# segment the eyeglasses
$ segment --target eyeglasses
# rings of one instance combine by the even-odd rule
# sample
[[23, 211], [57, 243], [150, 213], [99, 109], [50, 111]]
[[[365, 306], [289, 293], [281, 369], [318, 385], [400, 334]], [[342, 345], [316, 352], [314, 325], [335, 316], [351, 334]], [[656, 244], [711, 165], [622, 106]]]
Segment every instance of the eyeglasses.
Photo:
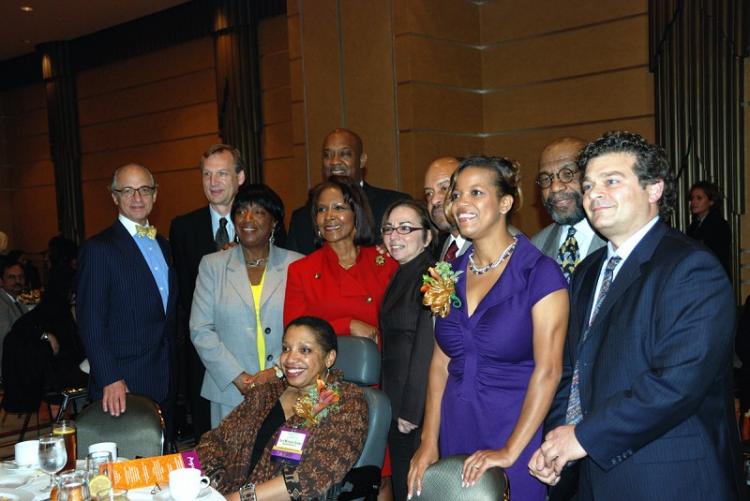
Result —
[[142, 186], [138, 188], [127, 187], [120, 189], [113, 189], [112, 191], [117, 193], [123, 197], [128, 198], [132, 198], [137, 191], [142, 197], [149, 197], [153, 195], [156, 191], [156, 186]]
[[559, 170], [556, 174], [552, 175], [553, 174], [542, 173], [538, 175], [536, 182], [541, 188], [545, 189], [550, 187], [555, 177], [564, 184], [568, 184], [574, 180], [576, 175], [580, 171], [564, 167]]
[[384, 235], [391, 235], [394, 231], [401, 235], [406, 235], [412, 232], [420, 230], [426, 230], [422, 227], [414, 227], [406, 225], [399, 225], [401, 226], [394, 227], [390, 226], [386, 226], [381, 228], [381, 233]]

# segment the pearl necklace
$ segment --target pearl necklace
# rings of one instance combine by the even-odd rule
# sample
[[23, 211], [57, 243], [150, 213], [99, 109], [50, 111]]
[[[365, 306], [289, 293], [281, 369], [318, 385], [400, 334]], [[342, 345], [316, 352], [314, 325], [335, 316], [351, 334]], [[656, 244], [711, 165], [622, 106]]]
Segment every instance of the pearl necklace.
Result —
[[476, 275], [481, 275], [500, 266], [514, 251], [517, 243], [517, 237], [513, 236], [513, 241], [496, 260], [482, 267], [477, 267], [473, 260], [474, 254], [473, 250], [469, 257], [469, 268], [472, 273]]

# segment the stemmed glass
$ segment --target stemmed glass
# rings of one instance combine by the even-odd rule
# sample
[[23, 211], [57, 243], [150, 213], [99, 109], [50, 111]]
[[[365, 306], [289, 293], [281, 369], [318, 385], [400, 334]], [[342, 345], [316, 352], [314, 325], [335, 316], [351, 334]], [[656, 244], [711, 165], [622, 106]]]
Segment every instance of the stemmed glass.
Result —
[[67, 461], [67, 455], [63, 436], [55, 435], [47, 435], [39, 438], [39, 464], [41, 469], [50, 475], [50, 484], [39, 492], [45, 492], [50, 491], [54, 483], [54, 475], [63, 469]]

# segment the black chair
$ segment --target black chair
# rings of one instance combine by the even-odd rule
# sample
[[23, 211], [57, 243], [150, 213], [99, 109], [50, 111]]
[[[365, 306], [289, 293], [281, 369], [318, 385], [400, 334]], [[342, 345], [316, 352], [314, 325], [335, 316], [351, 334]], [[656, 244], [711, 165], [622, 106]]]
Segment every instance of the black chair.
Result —
[[371, 386], [379, 384], [380, 376], [381, 357], [377, 345], [372, 341], [362, 337], [344, 336], [338, 338], [338, 351], [334, 369], [342, 370], [344, 380], [362, 386], [368, 406], [368, 432], [362, 453], [352, 469], [345, 477], [341, 484], [333, 487], [328, 494], [328, 499], [336, 499], [340, 501], [346, 501], [358, 499], [376, 500], [381, 482], [381, 469], [383, 462], [391, 418], [390, 402], [383, 392]]
[[79, 459], [86, 458], [88, 447], [92, 444], [100, 442], [116, 442], [119, 456], [128, 458], [157, 456], [163, 454], [164, 440], [164, 423], [159, 406], [148, 397], [132, 394], [127, 394], [126, 401], [126, 411], [116, 418], [102, 411], [101, 400], [94, 401], [80, 412], [76, 420]]
[[472, 487], [461, 487], [461, 476], [466, 455], [458, 455], [441, 459], [426, 469], [423, 479], [421, 494], [414, 499], [422, 501], [461, 501], [465, 500], [482, 501], [510, 501], [509, 483], [505, 471], [499, 467], [493, 467], [488, 469]]

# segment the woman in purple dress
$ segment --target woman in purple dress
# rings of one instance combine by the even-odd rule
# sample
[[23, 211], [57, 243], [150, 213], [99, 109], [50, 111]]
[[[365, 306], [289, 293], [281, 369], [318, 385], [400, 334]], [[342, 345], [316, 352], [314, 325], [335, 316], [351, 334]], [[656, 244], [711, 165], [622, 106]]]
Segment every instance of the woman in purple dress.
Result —
[[556, 262], [544, 256], [522, 235], [512, 236], [508, 230], [508, 218], [521, 204], [518, 166], [507, 159], [495, 157], [472, 157], [461, 162], [454, 176], [445, 209], [464, 237], [473, 240], [473, 247], [453, 263], [453, 269], [462, 271], [455, 291], [462, 304], [436, 323], [436, 345], [431, 363], [421, 445], [412, 459], [409, 475], [409, 495], [420, 492], [424, 470], [439, 458], [460, 454], [470, 455], [464, 463], [463, 484], [472, 486], [488, 467], [502, 466], [509, 476], [512, 500], [517, 501], [544, 500], [545, 486], [529, 475], [526, 466], [532, 453], [541, 444], [541, 428], [560, 379], [563, 347], [568, 318], [567, 284]]

